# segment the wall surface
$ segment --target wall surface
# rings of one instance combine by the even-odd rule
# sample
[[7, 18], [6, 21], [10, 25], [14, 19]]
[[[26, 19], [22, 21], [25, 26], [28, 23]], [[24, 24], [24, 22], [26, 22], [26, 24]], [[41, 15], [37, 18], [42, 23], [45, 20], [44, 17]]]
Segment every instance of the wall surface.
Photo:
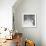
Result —
[[[23, 0], [21, 3], [17, 4], [17, 3], [13, 6], [13, 10], [15, 22], [14, 21], [15, 25], [15, 28], [19, 31], [17, 32], [22, 32], [23, 34], [24, 39], [27, 39], [25, 38], [29, 39], [34, 40], [34, 41], [36, 45], [37, 46], [41, 46], [41, 1], [39, 0]], [[31, 27], [22, 27], [22, 14], [24, 13], [36, 13], [37, 19], [37, 26], [33, 28]], [[18, 1], [19, 2], [22, 0]], [[16, 7], [16, 5], [17, 5], [17, 6]]]
[[42, 42], [42, 46], [46, 46], [46, 0], [42, 0], [41, 3], [41, 37], [42, 39], [41, 38]]
[[15, 0], [0, 0], [0, 27], [6, 27], [10, 29], [12, 28], [12, 8], [13, 4], [17, 1]]

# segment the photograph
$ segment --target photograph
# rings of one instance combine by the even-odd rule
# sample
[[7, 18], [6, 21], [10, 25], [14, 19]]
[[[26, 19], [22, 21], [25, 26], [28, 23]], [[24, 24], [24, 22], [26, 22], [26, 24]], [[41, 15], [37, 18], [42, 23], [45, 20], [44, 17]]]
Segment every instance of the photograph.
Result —
[[24, 14], [22, 19], [23, 23], [23, 27], [36, 27], [36, 15], [34, 14]]

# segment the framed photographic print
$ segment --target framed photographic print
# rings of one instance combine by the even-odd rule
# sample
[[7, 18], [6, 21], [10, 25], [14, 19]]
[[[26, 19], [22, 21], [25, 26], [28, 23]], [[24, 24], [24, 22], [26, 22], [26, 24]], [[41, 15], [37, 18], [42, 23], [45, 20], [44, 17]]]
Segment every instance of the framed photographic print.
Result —
[[34, 13], [24, 13], [22, 16], [22, 26], [25, 27], [36, 27], [36, 14]]

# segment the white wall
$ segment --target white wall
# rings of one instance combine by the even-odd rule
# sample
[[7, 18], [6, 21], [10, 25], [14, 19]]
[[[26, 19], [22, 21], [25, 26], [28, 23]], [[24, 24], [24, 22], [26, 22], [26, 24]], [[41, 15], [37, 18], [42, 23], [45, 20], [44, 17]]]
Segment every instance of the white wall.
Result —
[[0, 27], [6, 27], [10, 29], [12, 28], [12, 8], [13, 4], [17, 1], [15, 0], [0, 0]]
[[[13, 9], [15, 20], [15, 27], [18, 31], [23, 33], [23, 37], [26, 38], [30, 39], [35, 41], [36, 46], [41, 46], [41, 1], [39, 0], [24, 0], [19, 4], [18, 4], [16, 3], [13, 7]], [[37, 19], [37, 27], [36, 28], [34, 27], [35, 28], [28, 27], [24, 27], [26, 28], [22, 27], [22, 14], [24, 13], [36, 13]], [[16, 7], [16, 4], [18, 5]], [[19, 0], [18, 2], [20, 2]]]
[[41, 37], [42, 39], [41, 38], [42, 42], [42, 46], [46, 46], [46, 0], [42, 0], [41, 3]]

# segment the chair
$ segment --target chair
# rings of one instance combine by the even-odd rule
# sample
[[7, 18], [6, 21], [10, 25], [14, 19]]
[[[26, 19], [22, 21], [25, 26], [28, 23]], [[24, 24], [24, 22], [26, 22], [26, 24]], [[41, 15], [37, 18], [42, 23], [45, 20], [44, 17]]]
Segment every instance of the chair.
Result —
[[31, 40], [26, 40], [25, 42], [25, 46], [35, 46], [35, 43]]
[[15, 33], [15, 38], [16, 46], [21, 46], [22, 44], [22, 33]]

